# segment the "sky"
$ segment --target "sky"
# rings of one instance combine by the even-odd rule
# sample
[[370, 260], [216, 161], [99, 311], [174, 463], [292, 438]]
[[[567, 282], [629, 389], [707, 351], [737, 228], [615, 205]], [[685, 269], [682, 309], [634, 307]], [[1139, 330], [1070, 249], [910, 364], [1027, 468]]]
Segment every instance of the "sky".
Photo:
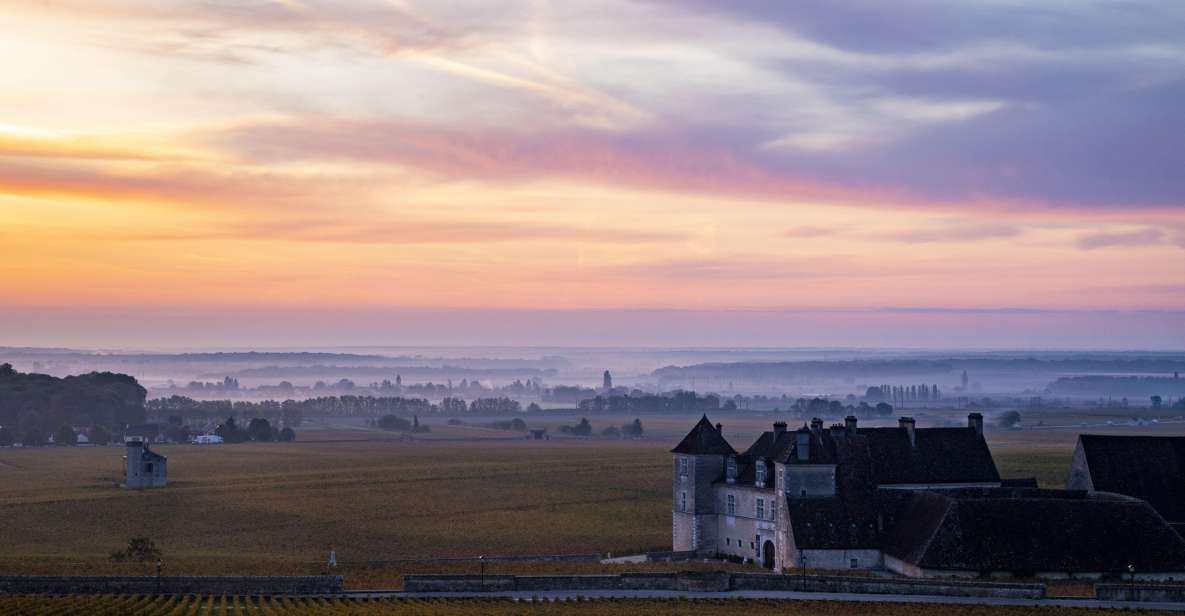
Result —
[[0, 346], [215, 347], [426, 344], [1180, 348], [1185, 342], [1185, 2], [1163, 1], [1020, 0], [898, 1], [631, 0], [464, 2], [393, 0], [8, 0], [0, 5], [0, 287]]

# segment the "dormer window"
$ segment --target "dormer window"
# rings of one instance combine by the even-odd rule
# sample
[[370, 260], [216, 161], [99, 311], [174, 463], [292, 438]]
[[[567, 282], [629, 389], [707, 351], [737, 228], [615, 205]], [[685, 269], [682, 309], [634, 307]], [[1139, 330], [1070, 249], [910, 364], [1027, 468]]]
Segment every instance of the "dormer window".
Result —
[[758, 487], [763, 487], [766, 480], [766, 467], [763, 461], [759, 460], [756, 464], [755, 469], [755, 481]]
[[737, 463], [735, 457], [730, 456], [727, 461], [726, 466], [726, 481], [729, 483], [735, 483], [738, 474], [737, 467]]

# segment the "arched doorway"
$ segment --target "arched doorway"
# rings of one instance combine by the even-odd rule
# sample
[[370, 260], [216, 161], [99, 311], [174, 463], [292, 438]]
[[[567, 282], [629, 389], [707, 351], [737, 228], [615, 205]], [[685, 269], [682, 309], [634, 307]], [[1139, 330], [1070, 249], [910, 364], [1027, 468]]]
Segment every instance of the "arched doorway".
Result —
[[768, 540], [764, 542], [762, 551], [763, 555], [763, 566], [768, 569], [773, 569], [775, 562], [775, 548], [772, 541]]

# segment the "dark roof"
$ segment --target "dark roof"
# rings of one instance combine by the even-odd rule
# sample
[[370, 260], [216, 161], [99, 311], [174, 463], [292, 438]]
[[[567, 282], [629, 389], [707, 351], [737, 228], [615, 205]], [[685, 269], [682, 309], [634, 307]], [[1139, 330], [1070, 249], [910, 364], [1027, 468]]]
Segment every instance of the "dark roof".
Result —
[[788, 498], [787, 504], [795, 545], [799, 549], [866, 549], [876, 546], [878, 534], [877, 521], [874, 507], [864, 507], [852, 500], [837, 497], [833, 498]]
[[145, 442], [137, 440], [130, 441], [125, 445], [128, 447], [139, 447], [143, 449], [140, 455], [142, 460], [159, 461], [167, 460], [167, 457], [151, 450]]
[[915, 430], [916, 445], [911, 446], [906, 429], [899, 427], [883, 428], [862, 428], [857, 431], [859, 435], [867, 437], [872, 464], [873, 479], [877, 485], [912, 484], [975, 483], [999, 482], [1000, 478], [990, 451], [982, 435], [972, 428], [919, 428]]
[[1185, 522], [1185, 437], [1080, 435], [1079, 440], [1086, 459], [1094, 490], [1119, 493], [1146, 500], [1165, 518], [1174, 522]]
[[701, 419], [683, 439], [671, 452], [675, 453], [693, 455], [727, 455], [736, 453], [716, 427], [712, 425], [705, 414]]
[[771, 431], [766, 431], [760, 435], [756, 441], [743, 453], [754, 458], [761, 457], [773, 460], [779, 459], [788, 454], [793, 447], [795, 442], [794, 432], [784, 431], [778, 433]]
[[887, 553], [924, 569], [970, 571], [1006, 571], [1029, 574], [1040, 572], [1118, 572], [1133, 564], [1138, 572], [1185, 572], [1185, 541], [1145, 501], [1114, 495], [1090, 495], [1082, 491], [995, 488], [910, 492], [895, 516], [895, 523], [883, 540], [882, 549]]
[[1030, 488], [1035, 489], [1039, 487], [1038, 480], [1034, 477], [1022, 477], [1018, 478], [1002, 478], [1000, 483], [1002, 488]]

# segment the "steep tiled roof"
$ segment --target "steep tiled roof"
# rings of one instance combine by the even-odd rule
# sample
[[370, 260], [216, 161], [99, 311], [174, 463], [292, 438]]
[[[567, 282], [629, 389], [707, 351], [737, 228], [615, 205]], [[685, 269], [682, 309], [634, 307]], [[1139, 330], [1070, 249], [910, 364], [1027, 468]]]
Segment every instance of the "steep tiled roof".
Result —
[[794, 432], [784, 431], [777, 433], [768, 430], [760, 435], [757, 440], [743, 453], [755, 458], [762, 457], [773, 460], [782, 458], [794, 447]]
[[1139, 572], [1185, 572], [1185, 542], [1147, 503], [1127, 497], [1095, 495], [1077, 491], [991, 488], [911, 492], [895, 516], [896, 523], [883, 539], [882, 549], [887, 553], [924, 569], [970, 571], [1006, 571], [1030, 574], [1043, 571], [1102, 572], [1123, 572], [1130, 563]]
[[719, 430], [704, 416], [671, 452], [690, 455], [727, 455], [736, 453], [729, 443], [725, 440]]
[[898, 427], [886, 428], [863, 428], [858, 430], [859, 434], [868, 438], [874, 482], [878, 485], [1000, 482], [1000, 477], [991, 454], [982, 436], [972, 428], [919, 428], [915, 430], [915, 444], [911, 446], [906, 429]]
[[1165, 518], [1174, 522], [1185, 522], [1185, 437], [1080, 435], [1079, 439], [1085, 455], [1094, 490], [1119, 493], [1146, 500]]

